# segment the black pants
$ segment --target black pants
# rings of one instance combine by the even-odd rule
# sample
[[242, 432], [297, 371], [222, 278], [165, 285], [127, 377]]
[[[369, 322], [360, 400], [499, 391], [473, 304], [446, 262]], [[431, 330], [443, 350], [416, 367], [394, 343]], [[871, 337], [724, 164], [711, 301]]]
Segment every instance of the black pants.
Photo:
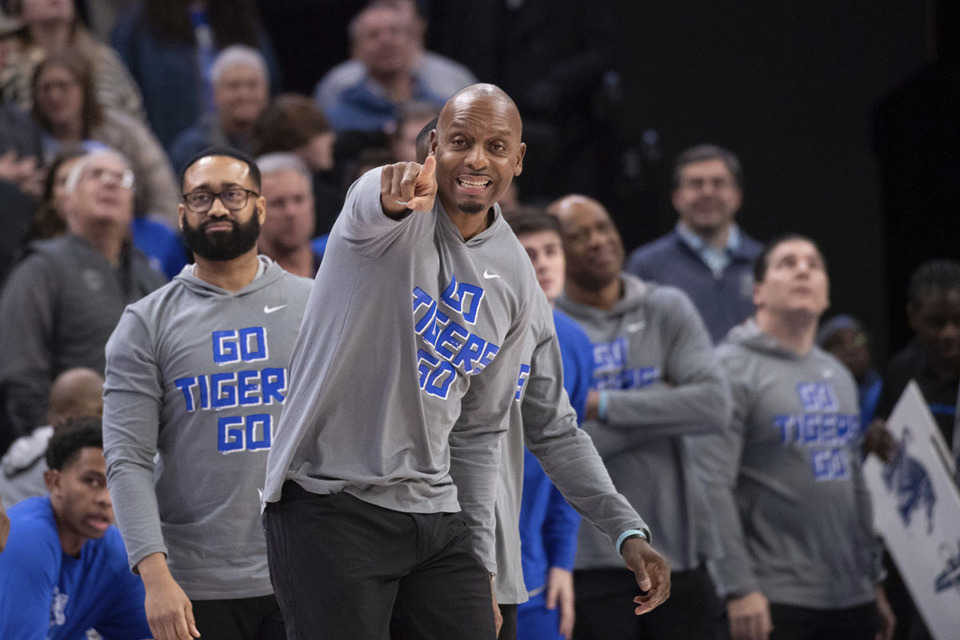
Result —
[[459, 513], [414, 514], [399, 512], [372, 505], [345, 493], [321, 496], [310, 493], [289, 481], [284, 486], [281, 502], [268, 505], [264, 518], [270, 574], [285, 621], [288, 640], [384, 640], [388, 637], [394, 606], [402, 607], [401, 618], [407, 626], [405, 637], [427, 640], [490, 640], [495, 634], [489, 574], [472, 551], [467, 529]]
[[634, 612], [635, 604], [632, 599], [640, 593], [634, 574], [628, 570], [578, 570], [574, 572], [576, 625], [574, 631], [574, 640], [712, 640], [719, 636], [722, 606], [708, 572], [703, 566], [693, 570], [673, 573], [671, 577], [671, 594], [669, 599], [651, 612], [638, 616]]
[[195, 600], [191, 602], [196, 625], [204, 640], [285, 640], [286, 636], [284, 624], [279, 606], [274, 595], [258, 597], [224, 600]]
[[772, 622], [774, 628], [769, 640], [874, 640], [878, 628], [879, 620], [875, 602], [850, 608], [835, 610], [822, 610], [772, 603], [770, 607]]
[[518, 630], [517, 623], [517, 614], [518, 606], [515, 604], [500, 604], [499, 607], [503, 621], [499, 632], [497, 636], [497, 640], [517, 640], [517, 634]]

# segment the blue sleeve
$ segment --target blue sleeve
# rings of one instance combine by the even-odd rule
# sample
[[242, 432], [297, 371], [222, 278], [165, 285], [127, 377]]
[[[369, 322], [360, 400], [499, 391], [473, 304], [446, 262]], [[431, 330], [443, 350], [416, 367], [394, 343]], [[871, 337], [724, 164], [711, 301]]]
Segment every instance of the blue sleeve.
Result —
[[55, 534], [42, 530], [32, 519], [25, 522], [17, 517], [17, 512], [11, 509], [11, 530], [6, 549], [0, 555], [0, 638], [7, 640], [46, 640], [49, 627], [52, 595], [58, 579], [60, 546]]
[[585, 417], [587, 396], [592, 383], [593, 361], [593, 355], [592, 346], [587, 336], [575, 321], [558, 311], [554, 310], [554, 319], [561, 355], [563, 372], [564, 386], [578, 419], [578, 424], [582, 424]]
[[543, 524], [543, 538], [549, 567], [557, 567], [572, 571], [576, 551], [580, 517], [566, 501], [556, 487], [551, 485], [549, 501], [547, 508], [546, 518]]
[[[122, 640], [151, 638], [152, 634], [147, 621], [145, 611], [145, 593], [142, 580], [128, 570], [125, 561], [116, 575], [113, 585], [114, 598], [111, 605], [108, 609], [109, 613], [108, 617], [97, 622], [95, 629], [103, 636], [104, 640]], [[125, 552], [121, 550], [122, 555], [125, 559]]]

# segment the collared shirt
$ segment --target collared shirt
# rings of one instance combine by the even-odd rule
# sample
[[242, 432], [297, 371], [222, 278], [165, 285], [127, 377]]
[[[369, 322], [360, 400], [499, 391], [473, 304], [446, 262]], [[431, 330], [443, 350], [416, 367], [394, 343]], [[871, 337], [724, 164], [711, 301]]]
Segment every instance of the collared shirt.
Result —
[[741, 236], [737, 224], [731, 225], [725, 246], [719, 249], [712, 246], [682, 223], [677, 223], [676, 230], [680, 237], [712, 271], [715, 277], [720, 278], [725, 270], [732, 262], [732, 255], [740, 250]]

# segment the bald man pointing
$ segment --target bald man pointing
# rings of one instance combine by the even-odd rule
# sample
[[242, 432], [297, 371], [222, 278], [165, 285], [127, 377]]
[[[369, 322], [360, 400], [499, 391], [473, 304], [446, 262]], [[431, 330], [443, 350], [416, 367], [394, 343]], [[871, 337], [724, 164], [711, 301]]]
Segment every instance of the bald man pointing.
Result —
[[[289, 392], [268, 461], [264, 518], [271, 575], [291, 638], [385, 639], [395, 606], [414, 637], [491, 640], [496, 635], [490, 583], [496, 573], [493, 530], [500, 438], [524, 380], [524, 346], [531, 318], [543, 297], [525, 252], [501, 216], [496, 201], [522, 169], [521, 118], [512, 100], [495, 85], [472, 85], [454, 95], [442, 110], [425, 164], [399, 163], [370, 171], [351, 186], [315, 282], [292, 358]], [[581, 466], [583, 480], [570, 501], [603, 522], [646, 594], [636, 599], [638, 614], [653, 608], [669, 594], [667, 562], [645, 541], [650, 536], [642, 520], [614, 490], [591, 444], [570, 462]]]

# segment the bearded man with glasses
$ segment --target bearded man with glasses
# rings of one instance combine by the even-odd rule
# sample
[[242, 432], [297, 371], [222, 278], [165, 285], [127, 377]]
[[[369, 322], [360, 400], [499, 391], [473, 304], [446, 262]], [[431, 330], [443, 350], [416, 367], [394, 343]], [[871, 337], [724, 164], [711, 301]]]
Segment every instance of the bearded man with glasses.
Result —
[[104, 447], [117, 521], [126, 545], [130, 567], [144, 579], [147, 619], [158, 640], [197, 637], [230, 640], [280, 640], [285, 638], [284, 624], [270, 583], [257, 491], [264, 481], [267, 456], [286, 393], [289, 360], [312, 282], [291, 274], [257, 252], [258, 233], [267, 213], [256, 162], [233, 149], [213, 148], [193, 157], [181, 172], [180, 228], [196, 260], [158, 292], [127, 308], [106, 348], [107, 362], [104, 401]]
[[86, 367], [102, 373], [104, 369], [104, 346], [126, 306], [163, 285], [165, 277], [151, 267], [146, 256], [130, 244], [129, 228], [133, 217], [134, 177], [127, 160], [114, 150], [100, 149], [85, 156], [76, 163], [66, 181], [65, 211], [69, 233], [59, 237], [32, 243], [7, 280], [0, 301], [0, 453], [15, 439], [45, 423], [51, 382], [61, 373], [73, 367]]

